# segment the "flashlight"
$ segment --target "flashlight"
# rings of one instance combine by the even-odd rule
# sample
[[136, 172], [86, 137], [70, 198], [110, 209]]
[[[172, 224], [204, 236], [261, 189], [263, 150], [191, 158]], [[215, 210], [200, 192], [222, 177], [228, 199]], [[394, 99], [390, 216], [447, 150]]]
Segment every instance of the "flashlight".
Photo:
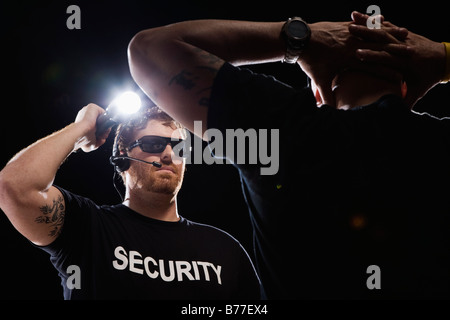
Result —
[[97, 119], [96, 128], [97, 126], [96, 135], [98, 137], [115, 124], [127, 121], [141, 108], [141, 100], [139, 96], [135, 93], [131, 91], [127, 91], [120, 95], [111, 102], [106, 109], [104, 114], [100, 115]]

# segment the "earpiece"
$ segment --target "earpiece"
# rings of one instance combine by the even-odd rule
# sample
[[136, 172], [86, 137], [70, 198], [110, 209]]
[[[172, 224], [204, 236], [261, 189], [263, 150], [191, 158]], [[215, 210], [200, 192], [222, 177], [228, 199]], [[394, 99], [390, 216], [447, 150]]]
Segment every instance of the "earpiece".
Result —
[[130, 160], [122, 157], [122, 156], [119, 149], [118, 142], [122, 134], [124, 127], [122, 127], [118, 133], [114, 143], [112, 154], [112, 155], [109, 160], [112, 165], [114, 166], [115, 170], [117, 173], [121, 173], [129, 169], [130, 165]]
[[[129, 169], [130, 165], [130, 160], [136, 161], [148, 164], [150, 164], [158, 168], [159, 168], [163, 167], [161, 163], [155, 161], [151, 162], [127, 156], [120, 154], [117, 141], [118, 141], [118, 137], [117, 140], [113, 148], [113, 152], [111, 157], [109, 159], [110, 163], [114, 166], [117, 173], [121, 173]], [[121, 133], [121, 131], [118, 136], [119, 138]]]
[[120, 155], [120, 153], [118, 150], [115, 152], [113, 152], [113, 154], [110, 158], [110, 163], [114, 166], [117, 173], [121, 173], [129, 169], [130, 165], [130, 160]]

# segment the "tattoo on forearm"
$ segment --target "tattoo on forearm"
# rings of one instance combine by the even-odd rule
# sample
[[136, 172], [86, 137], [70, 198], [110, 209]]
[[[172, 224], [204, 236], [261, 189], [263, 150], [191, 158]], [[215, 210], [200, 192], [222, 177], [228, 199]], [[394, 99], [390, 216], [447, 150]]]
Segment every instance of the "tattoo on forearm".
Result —
[[37, 223], [42, 223], [49, 224], [52, 228], [48, 235], [52, 237], [57, 237], [61, 233], [61, 229], [64, 223], [65, 209], [62, 196], [58, 196], [57, 200], [53, 199], [53, 205], [46, 205], [39, 207], [39, 208], [43, 215], [36, 218], [35, 221]]

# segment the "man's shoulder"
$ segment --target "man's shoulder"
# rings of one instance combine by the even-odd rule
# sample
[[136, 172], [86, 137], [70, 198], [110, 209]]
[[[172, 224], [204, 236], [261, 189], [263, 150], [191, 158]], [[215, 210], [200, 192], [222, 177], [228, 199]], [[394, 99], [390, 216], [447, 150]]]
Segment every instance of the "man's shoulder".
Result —
[[57, 185], [53, 186], [58, 189], [62, 194], [64, 198], [65, 201], [69, 203], [74, 203], [90, 205], [98, 207], [98, 205], [92, 200], [91, 199], [81, 195], [75, 193]]
[[78, 217], [75, 219], [80, 219], [84, 217], [88, 219], [99, 218], [104, 218], [108, 217], [117, 216], [124, 211], [121, 205], [113, 205], [99, 204], [94, 200], [90, 198], [73, 192], [59, 186], [54, 186], [60, 191], [63, 196], [65, 201], [65, 205], [66, 213], [70, 216]]
[[187, 232], [195, 232], [201, 235], [207, 239], [204, 240], [213, 238], [217, 240], [221, 240], [229, 242], [240, 246], [239, 241], [229, 233], [222, 229], [208, 224], [196, 222], [183, 218], [185, 220], [186, 226], [189, 231]]

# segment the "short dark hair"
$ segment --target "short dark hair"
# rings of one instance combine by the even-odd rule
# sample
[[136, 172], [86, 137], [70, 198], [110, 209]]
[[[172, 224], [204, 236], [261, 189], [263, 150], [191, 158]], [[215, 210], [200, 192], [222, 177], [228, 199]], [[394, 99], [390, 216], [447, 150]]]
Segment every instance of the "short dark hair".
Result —
[[157, 106], [151, 106], [145, 108], [140, 112], [138, 116], [132, 119], [125, 123], [121, 123], [117, 128], [114, 143], [117, 147], [119, 154], [126, 155], [128, 146], [133, 142], [133, 138], [135, 131], [140, 130], [145, 128], [149, 120], [155, 120], [163, 122], [166, 126], [175, 125], [177, 128], [182, 129], [184, 137], [186, 136], [185, 127], [171, 117]]

